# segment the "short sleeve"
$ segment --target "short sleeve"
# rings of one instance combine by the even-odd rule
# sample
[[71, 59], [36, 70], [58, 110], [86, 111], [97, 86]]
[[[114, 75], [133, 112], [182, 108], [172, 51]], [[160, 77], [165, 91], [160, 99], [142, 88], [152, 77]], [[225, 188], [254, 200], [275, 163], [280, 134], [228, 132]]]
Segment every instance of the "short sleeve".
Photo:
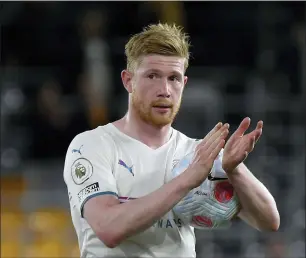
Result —
[[88, 131], [76, 136], [72, 141], [67, 151], [64, 168], [64, 178], [71, 200], [78, 209], [80, 213], [81, 217], [83, 217], [83, 208], [86, 202], [91, 198], [101, 195], [112, 195], [118, 197], [116, 183], [112, 169], [112, 147], [110, 142], [105, 139], [105, 136], [96, 135], [93, 131]]

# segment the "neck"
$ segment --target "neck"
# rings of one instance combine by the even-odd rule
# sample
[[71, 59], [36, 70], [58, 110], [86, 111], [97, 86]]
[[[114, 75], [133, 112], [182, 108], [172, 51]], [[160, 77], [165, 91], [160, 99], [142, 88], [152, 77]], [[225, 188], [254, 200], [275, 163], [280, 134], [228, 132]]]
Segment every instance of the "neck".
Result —
[[167, 143], [172, 133], [171, 124], [162, 127], [158, 127], [147, 123], [142, 120], [130, 109], [126, 115], [121, 119], [113, 123], [116, 127], [129, 136], [140, 141], [145, 144], [151, 148], [156, 149]]

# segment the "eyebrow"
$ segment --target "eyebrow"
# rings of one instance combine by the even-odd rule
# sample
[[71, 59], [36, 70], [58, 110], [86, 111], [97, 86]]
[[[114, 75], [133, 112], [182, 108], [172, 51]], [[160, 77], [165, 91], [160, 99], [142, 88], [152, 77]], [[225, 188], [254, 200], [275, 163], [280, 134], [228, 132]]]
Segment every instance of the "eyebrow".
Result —
[[150, 72], [161, 73], [162, 71], [163, 70], [156, 69], [150, 69], [145, 72], [147, 73], [152, 73]]
[[[156, 73], [163, 73], [163, 71], [155, 68], [151, 69], [149, 69], [149, 70], [145, 72], [147, 73], [153, 73], [151, 72]], [[172, 75], [170, 76], [175, 75], [180, 77], [184, 77], [183, 76], [180, 72], [174, 71], [171, 72]]]

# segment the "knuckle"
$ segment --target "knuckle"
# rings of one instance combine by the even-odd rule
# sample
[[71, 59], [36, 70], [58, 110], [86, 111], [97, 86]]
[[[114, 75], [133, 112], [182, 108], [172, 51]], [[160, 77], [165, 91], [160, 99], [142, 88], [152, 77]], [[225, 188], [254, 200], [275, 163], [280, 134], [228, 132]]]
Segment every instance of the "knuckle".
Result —
[[210, 154], [207, 160], [208, 163], [212, 163], [214, 160], [214, 155], [212, 154]]
[[197, 154], [201, 146], [200, 147], [200, 143], [195, 149], [195, 156]]
[[199, 149], [199, 154], [202, 155], [204, 154], [207, 148], [205, 147], [207, 146], [201, 146]]

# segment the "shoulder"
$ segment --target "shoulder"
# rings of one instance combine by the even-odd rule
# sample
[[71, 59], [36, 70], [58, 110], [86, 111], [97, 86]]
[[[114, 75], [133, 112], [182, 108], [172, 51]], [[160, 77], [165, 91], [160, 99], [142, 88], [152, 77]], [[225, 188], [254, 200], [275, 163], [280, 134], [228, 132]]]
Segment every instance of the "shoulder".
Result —
[[73, 150], [78, 150], [78, 148], [81, 148], [87, 146], [90, 148], [101, 147], [103, 146], [103, 149], [109, 149], [112, 147], [113, 143], [112, 136], [109, 132], [108, 128], [108, 124], [104, 126], [100, 126], [94, 129], [82, 132], [74, 137], [69, 146], [68, 150], [72, 151]]
[[92, 163], [107, 162], [112, 162], [116, 150], [112, 136], [108, 133], [107, 126], [100, 126], [92, 130], [85, 131], [75, 136], [71, 142], [67, 150], [65, 160], [65, 167], [68, 167], [78, 159], [88, 160]]
[[94, 167], [100, 169], [103, 167], [111, 167], [112, 165], [114, 154], [115, 149], [113, 143], [111, 135], [108, 134], [107, 130], [107, 126], [100, 126], [92, 130], [85, 131], [75, 136], [71, 142], [67, 150], [65, 159], [64, 170], [64, 174], [70, 175], [70, 169], [75, 169], [73, 170], [79, 169], [79, 166], [85, 167], [87, 171], [92, 171]]

